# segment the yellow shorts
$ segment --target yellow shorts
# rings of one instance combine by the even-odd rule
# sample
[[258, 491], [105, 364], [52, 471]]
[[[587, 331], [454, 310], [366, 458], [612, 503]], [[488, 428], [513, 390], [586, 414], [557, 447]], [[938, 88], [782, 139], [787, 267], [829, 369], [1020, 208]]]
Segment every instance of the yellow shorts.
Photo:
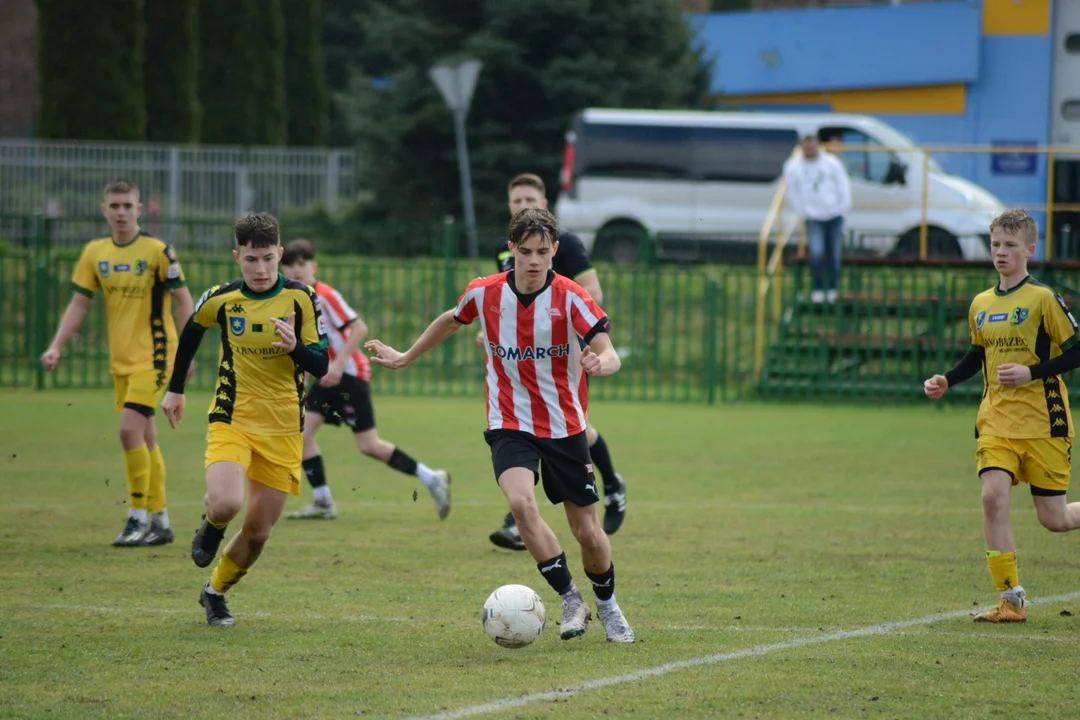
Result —
[[249, 478], [274, 489], [293, 495], [300, 495], [303, 442], [302, 434], [275, 436], [252, 434], [226, 423], [210, 423], [207, 435], [207, 448], [205, 458], [205, 468], [216, 462], [234, 462], [241, 465]]
[[142, 406], [154, 410], [159, 404], [166, 390], [169, 378], [169, 373], [161, 373], [153, 368], [139, 371], [126, 375], [113, 375], [115, 399], [115, 408], [119, 414], [127, 404]]
[[1004, 470], [1012, 476], [1014, 485], [1024, 482], [1038, 489], [1056, 492], [1065, 492], [1069, 487], [1071, 468], [1071, 438], [1050, 438], [1012, 439], [989, 436], [979, 436], [976, 458], [979, 475], [985, 470], [996, 469]]

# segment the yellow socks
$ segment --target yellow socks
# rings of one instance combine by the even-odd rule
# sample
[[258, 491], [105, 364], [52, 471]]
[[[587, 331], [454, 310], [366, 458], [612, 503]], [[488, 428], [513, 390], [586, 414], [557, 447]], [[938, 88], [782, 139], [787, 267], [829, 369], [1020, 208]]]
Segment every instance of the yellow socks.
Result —
[[147, 509], [150, 513], [160, 513], [166, 509], [166, 496], [165, 485], [166, 475], [164, 459], [160, 447], [155, 447], [149, 454], [150, 467], [148, 493], [146, 505]]
[[147, 507], [147, 497], [149, 493], [151, 470], [151, 456], [145, 444], [136, 448], [124, 450], [126, 479], [129, 493], [129, 509], [136, 510], [142, 510], [144, 515]]
[[210, 584], [213, 590], [218, 593], [223, 594], [241, 579], [248, 571], [248, 569], [241, 568], [228, 556], [227, 552], [223, 552], [219, 562], [212, 574]]
[[987, 550], [986, 555], [986, 561], [996, 588], [998, 592], [1004, 592], [1010, 589], [1020, 587], [1017, 568], [1016, 551], [1004, 552]]

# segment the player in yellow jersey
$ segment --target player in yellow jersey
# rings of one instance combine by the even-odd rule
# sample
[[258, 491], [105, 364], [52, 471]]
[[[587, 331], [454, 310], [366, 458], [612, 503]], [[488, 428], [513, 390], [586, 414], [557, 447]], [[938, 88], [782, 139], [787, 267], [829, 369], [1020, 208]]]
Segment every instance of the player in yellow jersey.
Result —
[[943, 375], [935, 375], [924, 382], [925, 395], [937, 401], [949, 388], [983, 371], [984, 391], [976, 422], [976, 465], [982, 487], [983, 524], [988, 568], [1000, 598], [996, 607], [975, 617], [978, 622], [1023, 622], [1026, 618], [1026, 595], [1018, 577], [1014, 535], [1009, 516], [1011, 487], [1021, 482], [1028, 484], [1040, 524], [1056, 533], [1080, 528], [1080, 503], [1066, 503], [1071, 470], [1071, 449], [1074, 432], [1063, 374], [1080, 366], [1078, 325], [1060, 295], [1028, 275], [1027, 262], [1034, 252], [1038, 231], [1035, 221], [1022, 210], [1008, 210], [990, 224], [992, 258], [1000, 279], [995, 287], [976, 295], [969, 309], [970, 350], [958, 364]]
[[258, 558], [284, 508], [288, 496], [300, 493], [303, 441], [305, 372], [323, 378], [329, 367], [325, 329], [314, 289], [278, 273], [282, 251], [278, 221], [269, 213], [247, 213], [236, 221], [234, 257], [240, 265], [242, 279], [209, 289], [198, 301], [193, 316], [182, 332], [171, 379], [162, 406], [173, 428], [183, 419], [185, 375], [206, 330], [218, 325], [222, 339], [217, 385], [210, 407], [205, 461], [207, 489], [203, 521], [192, 542], [192, 559], [201, 569], [213, 562], [228, 524], [240, 511], [247, 493], [247, 506], [241, 531], [232, 538], [200, 595], [209, 626], [228, 626], [234, 624], [223, 594], [244, 576]]
[[57, 368], [63, 346], [81, 325], [97, 288], [103, 289], [107, 317], [110, 369], [114, 383], [116, 409], [120, 416], [119, 436], [124, 453], [128, 495], [128, 518], [121, 534], [112, 542], [114, 546], [166, 545], [175, 539], [166, 511], [165, 462], [157, 444], [154, 410], [163, 395], [177, 345], [177, 332], [172, 313], [175, 305], [176, 321], [182, 326], [191, 315], [193, 302], [173, 247], [143, 232], [137, 222], [142, 209], [136, 184], [121, 180], [106, 185], [101, 210], [111, 229], [111, 235], [87, 243], [72, 276], [73, 295], [52, 342], [40, 360], [46, 371]]

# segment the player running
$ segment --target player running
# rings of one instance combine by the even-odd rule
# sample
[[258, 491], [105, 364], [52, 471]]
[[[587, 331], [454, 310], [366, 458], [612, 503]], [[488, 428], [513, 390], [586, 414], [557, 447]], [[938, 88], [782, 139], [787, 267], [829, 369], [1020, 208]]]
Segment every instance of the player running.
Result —
[[975, 617], [978, 622], [1025, 622], [1027, 610], [1026, 592], [1019, 582], [1014, 535], [1010, 519], [1010, 489], [1021, 481], [1028, 485], [1040, 524], [1056, 533], [1080, 528], [1080, 503], [1066, 503], [1071, 470], [1071, 449], [1074, 432], [1063, 374], [1080, 366], [1077, 325], [1061, 296], [1028, 275], [1027, 261], [1035, 251], [1038, 230], [1035, 221], [1022, 210], [1007, 210], [990, 223], [991, 251], [999, 279], [996, 286], [975, 296], [969, 311], [970, 350], [959, 363], [943, 375], [935, 375], [924, 382], [925, 395], [937, 401], [949, 388], [983, 371], [984, 393], [976, 421], [976, 465], [982, 488], [983, 527], [986, 546], [986, 562], [1000, 599], [996, 607]]
[[584, 634], [592, 613], [570, 575], [565, 554], [553, 532], [539, 514], [534, 488], [541, 477], [549, 501], [563, 504], [570, 529], [580, 546], [584, 569], [593, 586], [598, 613], [610, 642], [632, 642], [636, 639], [614, 597], [615, 577], [608, 537], [601, 527], [595, 508], [599, 499], [586, 438], [587, 389], [584, 375], [613, 375], [622, 365], [608, 335], [611, 324], [600, 308], [578, 284], [551, 271], [551, 261], [558, 249], [558, 229], [554, 217], [547, 210], [527, 207], [514, 215], [507, 234], [515, 263], [512, 271], [474, 280], [467, 286], [456, 307], [440, 315], [404, 354], [374, 339], [364, 345], [375, 353], [373, 362], [392, 369], [405, 367], [467, 325], [479, 319], [486, 348], [488, 429], [484, 436], [490, 447], [495, 477], [509, 504], [525, 544], [545, 581], [562, 597], [563, 616], [559, 634], [564, 640]]

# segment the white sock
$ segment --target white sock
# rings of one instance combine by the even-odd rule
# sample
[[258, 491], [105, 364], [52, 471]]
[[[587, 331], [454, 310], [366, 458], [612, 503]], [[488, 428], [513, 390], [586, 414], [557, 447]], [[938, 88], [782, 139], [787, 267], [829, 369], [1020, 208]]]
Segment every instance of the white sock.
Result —
[[427, 466], [421, 462], [417, 462], [417, 466], [416, 475], [418, 478], [425, 486], [430, 488], [435, 477], [435, 472]]
[[597, 597], [596, 602], [598, 607], [603, 607], [608, 609], [613, 608], [617, 606], [614, 594], [607, 600], [602, 600]]
[[1015, 586], [1001, 593], [1001, 597], [1016, 606], [1021, 607], [1024, 603], [1026, 594], [1022, 586]]
[[329, 485], [323, 485], [312, 489], [313, 500], [318, 504], [323, 505], [328, 505], [332, 504], [332, 499]]
[[144, 508], [137, 509], [135, 508], [129, 508], [129, 518], [136, 518], [139, 522], [144, 524], [147, 523], [147, 510]]
[[214, 589], [210, 581], [208, 580], [205, 585], [205, 591], [210, 594], [217, 595], [223, 595], [223, 593], [220, 593]]
[[561, 593], [561, 597], [566, 598], [575, 595], [580, 594], [576, 585], [576, 581], [572, 581], [570, 587], [563, 593]]
[[159, 527], [166, 529], [171, 528], [167, 510], [166, 508], [160, 512], [152, 513], [152, 518]]

